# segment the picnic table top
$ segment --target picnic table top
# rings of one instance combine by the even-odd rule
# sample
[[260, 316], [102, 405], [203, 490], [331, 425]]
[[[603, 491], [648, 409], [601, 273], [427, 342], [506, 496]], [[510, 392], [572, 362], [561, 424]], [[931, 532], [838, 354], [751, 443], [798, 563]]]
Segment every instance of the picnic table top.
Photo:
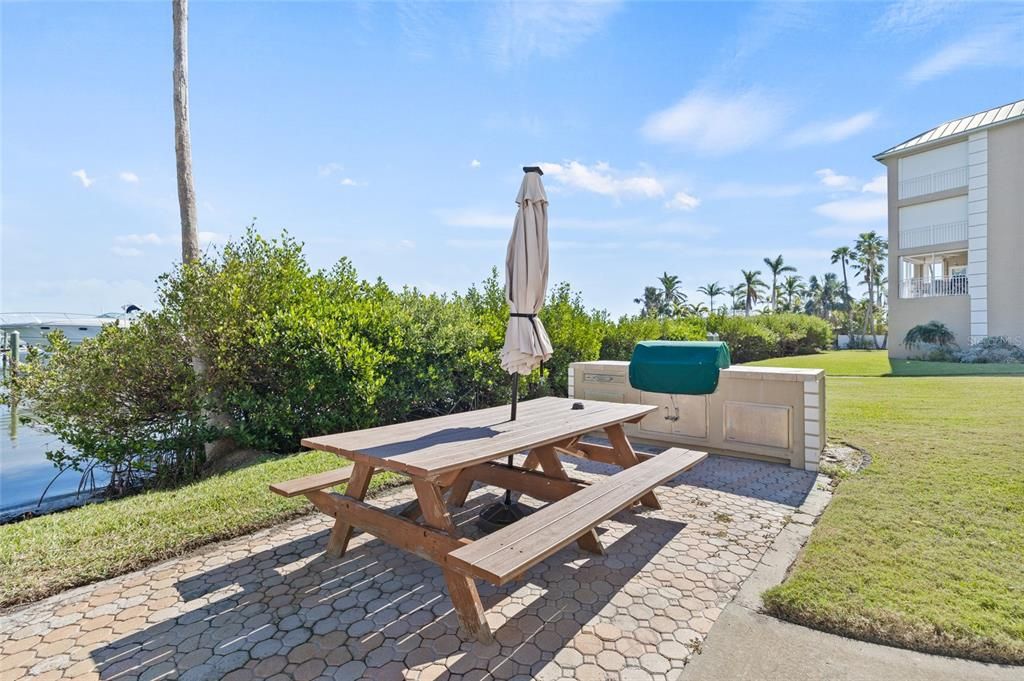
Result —
[[[521, 451], [558, 442], [609, 426], [638, 420], [658, 407], [647, 405], [623, 404], [552, 397], [546, 397], [519, 402], [517, 421], [509, 421], [510, 409], [508, 405], [350, 432], [305, 438], [300, 442], [304, 447], [335, 453], [380, 469], [404, 472], [417, 477], [431, 478]], [[584, 409], [573, 410], [572, 405], [577, 402], [583, 403]]]

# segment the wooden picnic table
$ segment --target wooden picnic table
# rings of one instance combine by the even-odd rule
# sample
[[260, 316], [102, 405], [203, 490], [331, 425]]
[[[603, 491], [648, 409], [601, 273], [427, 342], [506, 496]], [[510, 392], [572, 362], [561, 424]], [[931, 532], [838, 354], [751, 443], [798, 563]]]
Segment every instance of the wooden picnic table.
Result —
[[[355, 526], [440, 566], [461, 625], [470, 636], [489, 642], [491, 636], [474, 579], [479, 578], [498, 584], [508, 583], [573, 540], [589, 553], [604, 553], [594, 528], [600, 522], [638, 501], [649, 508], [661, 508], [652, 489], [700, 462], [707, 454], [676, 448], [655, 456], [635, 453], [624, 432], [622, 424], [638, 421], [657, 407], [548, 397], [521, 402], [516, 421], [509, 421], [509, 408], [505, 406], [344, 433], [302, 439], [304, 447], [336, 453], [353, 461], [353, 467], [272, 485], [271, 490], [286, 497], [303, 494], [320, 510], [336, 519], [327, 544], [328, 555], [343, 556]], [[474, 542], [459, 535], [447, 507], [463, 505], [475, 481], [517, 491], [550, 504], [513, 524]], [[396, 515], [364, 502], [371, 477], [378, 471], [392, 471], [410, 476], [417, 498]], [[558, 452], [618, 466], [624, 470], [594, 485], [569, 477], [562, 466]], [[583, 434], [603, 429], [611, 446], [579, 442]], [[529, 452], [524, 466], [510, 467], [493, 461], [523, 451]], [[345, 494], [330, 492], [328, 488], [348, 480]]]

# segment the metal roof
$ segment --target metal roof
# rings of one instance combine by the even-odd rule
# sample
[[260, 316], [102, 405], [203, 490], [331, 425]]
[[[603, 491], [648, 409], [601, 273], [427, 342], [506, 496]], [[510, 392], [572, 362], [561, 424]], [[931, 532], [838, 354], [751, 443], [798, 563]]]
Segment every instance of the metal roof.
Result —
[[1024, 118], [1024, 99], [944, 123], [874, 156], [876, 160], [907, 150], [911, 148], [962, 135], [984, 128]]

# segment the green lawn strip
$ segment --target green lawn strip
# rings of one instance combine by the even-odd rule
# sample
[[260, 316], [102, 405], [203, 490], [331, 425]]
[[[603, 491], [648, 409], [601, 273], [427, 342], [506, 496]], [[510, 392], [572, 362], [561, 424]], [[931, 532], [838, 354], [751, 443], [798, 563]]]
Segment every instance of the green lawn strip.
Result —
[[[336, 456], [321, 452], [306, 452], [287, 457], [269, 458], [248, 467], [203, 480], [175, 490], [156, 491], [0, 526], [0, 607], [33, 601], [72, 588], [132, 571], [212, 542], [238, 536], [311, 512], [313, 508], [303, 496], [287, 499], [270, 492], [267, 485], [337, 468], [345, 463]], [[399, 483], [402, 479], [390, 473], [374, 476], [370, 493]]]
[[967, 364], [955, 362], [935, 362], [915, 360], [889, 360], [886, 350], [843, 350], [807, 355], [769, 359], [750, 363], [754, 365], [797, 368], [824, 368], [828, 376], [913, 376], [1024, 375], [1024, 364]]
[[[849, 636], [926, 651], [996, 662], [1024, 664], [1024, 489], [1024, 458], [1020, 450], [1024, 435], [1024, 379], [1012, 376], [850, 377], [838, 376], [829, 382], [829, 437], [862, 446], [873, 455], [871, 467], [843, 481], [785, 582], [764, 594], [766, 610], [782, 618]], [[846, 352], [816, 355], [819, 366], [837, 363], [839, 373], [850, 370]]]
[[896, 376], [975, 376], [998, 375], [1024, 375], [1024, 364], [1015, 363], [1007, 364], [968, 364], [952, 362], [936, 362], [905, 360], [891, 360], [891, 375]]

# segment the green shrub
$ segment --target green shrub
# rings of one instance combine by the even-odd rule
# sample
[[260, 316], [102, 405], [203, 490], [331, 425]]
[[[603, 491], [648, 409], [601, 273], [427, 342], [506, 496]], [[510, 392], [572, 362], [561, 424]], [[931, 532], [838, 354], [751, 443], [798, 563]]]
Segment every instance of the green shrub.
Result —
[[943, 348], [954, 344], [954, 335], [944, 323], [934, 320], [927, 323], [917, 325], [908, 330], [903, 340], [903, 345], [910, 350], [926, 345], [931, 345]]
[[303, 436], [366, 427], [376, 422], [375, 403], [386, 381], [382, 368], [388, 357], [370, 341], [379, 323], [379, 294], [372, 286], [359, 282], [349, 261], [342, 259], [331, 271], [310, 272], [300, 245], [286, 235], [270, 241], [249, 230], [241, 240], [227, 244], [219, 255], [207, 257], [193, 266], [181, 267], [162, 278], [159, 293], [164, 313], [179, 322], [192, 350], [207, 368], [202, 381], [212, 411], [227, 418], [223, 434], [241, 446], [274, 451], [292, 451]]
[[[185, 479], [200, 469], [204, 441], [223, 436], [242, 447], [291, 452], [305, 436], [354, 429], [507, 403], [512, 385], [498, 362], [508, 320], [508, 307], [497, 271], [462, 295], [428, 295], [414, 289], [392, 290], [383, 281], [362, 282], [345, 258], [328, 270], [311, 270], [301, 245], [286, 235], [266, 240], [250, 228], [242, 238], [192, 264], [176, 268], [158, 281], [159, 310], [126, 329], [109, 328], [77, 349], [57, 337], [49, 362], [34, 359], [18, 381], [47, 427], [82, 454], [54, 452], [55, 463], [83, 468], [93, 461], [113, 470], [117, 479]], [[810, 351], [829, 344], [829, 329], [820, 319], [794, 314], [745, 317], [680, 318], [623, 317], [613, 324], [604, 312], [586, 309], [580, 294], [564, 283], [553, 286], [540, 315], [553, 342], [553, 355], [539, 370], [520, 378], [522, 396], [566, 395], [569, 363], [599, 358], [628, 360], [636, 343], [647, 339], [703, 340], [710, 328], [729, 344], [736, 362]]]
[[779, 340], [776, 352], [778, 356], [809, 354], [826, 349], [832, 345], [832, 331], [828, 322], [816, 316], [792, 313], [775, 313], [762, 315], [754, 318], [754, 322], [777, 334]]
[[552, 342], [553, 355], [543, 366], [543, 379], [535, 386], [531, 386], [530, 395], [546, 395], [567, 396], [568, 367], [573, 362], [595, 360], [599, 357], [607, 325], [606, 315], [602, 312], [585, 310], [580, 292], [573, 292], [568, 283], [560, 283], [553, 288], [544, 307], [539, 315]]
[[718, 334], [720, 339], [728, 344], [732, 361], [738, 363], [754, 361], [780, 355], [778, 334], [750, 317], [712, 315], [708, 325], [710, 332]]
[[646, 340], [672, 340], [683, 341], [706, 340], [707, 327], [704, 319], [694, 316], [678, 319], [663, 319], [647, 316], [623, 316], [615, 323], [609, 323], [600, 348], [600, 359], [629, 361], [636, 343]]
[[50, 335], [47, 354], [32, 352], [10, 387], [22, 398], [30, 401], [32, 412], [44, 428], [67, 445], [46, 453], [55, 466], [87, 474], [94, 466], [110, 473], [112, 491], [121, 492], [135, 487], [142, 482], [168, 484], [193, 478], [203, 463], [203, 445], [209, 433], [203, 425], [201, 394], [191, 362], [191, 356], [175, 323], [165, 315], [142, 314], [132, 326], [105, 325], [99, 334], [74, 348], [59, 331]]

